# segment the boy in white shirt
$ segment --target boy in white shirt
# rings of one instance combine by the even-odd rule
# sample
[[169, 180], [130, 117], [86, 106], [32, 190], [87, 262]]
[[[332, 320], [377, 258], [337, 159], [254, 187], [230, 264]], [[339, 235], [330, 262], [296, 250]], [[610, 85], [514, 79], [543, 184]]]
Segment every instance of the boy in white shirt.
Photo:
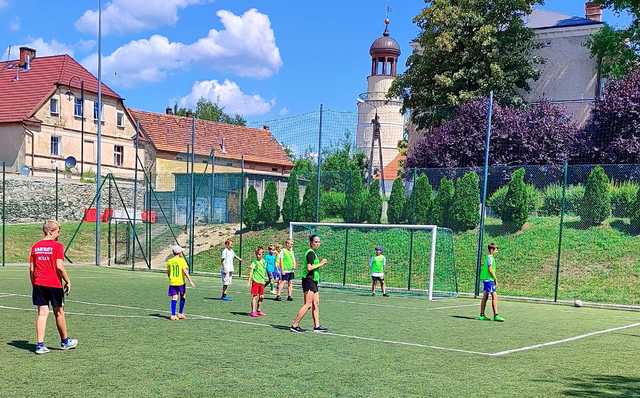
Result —
[[226, 301], [231, 301], [232, 299], [226, 293], [228, 287], [231, 283], [234, 270], [233, 260], [236, 259], [240, 262], [244, 261], [235, 254], [233, 250], [233, 242], [230, 238], [225, 241], [225, 249], [223, 249], [221, 257], [221, 277], [223, 284], [222, 291], [221, 300]]

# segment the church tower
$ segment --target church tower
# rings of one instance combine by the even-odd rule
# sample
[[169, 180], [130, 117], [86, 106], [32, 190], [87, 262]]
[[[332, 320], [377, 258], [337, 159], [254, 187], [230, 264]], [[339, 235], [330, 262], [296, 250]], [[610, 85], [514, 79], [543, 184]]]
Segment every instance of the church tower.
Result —
[[[397, 67], [398, 59], [401, 53], [399, 43], [389, 35], [389, 19], [385, 19], [385, 29], [383, 35], [375, 40], [370, 48], [371, 64], [370, 74], [367, 79], [368, 84], [367, 91], [358, 97], [358, 123], [356, 135], [356, 147], [369, 157], [374, 136], [375, 121], [377, 115], [379, 124], [380, 140], [382, 151], [382, 162], [384, 166], [392, 162], [399, 152], [397, 148], [398, 142], [403, 139], [404, 127], [404, 116], [400, 111], [402, 107], [402, 100], [397, 98], [387, 99], [387, 93], [397, 74]], [[373, 173], [379, 172], [380, 167], [379, 145], [376, 141], [373, 159]]]

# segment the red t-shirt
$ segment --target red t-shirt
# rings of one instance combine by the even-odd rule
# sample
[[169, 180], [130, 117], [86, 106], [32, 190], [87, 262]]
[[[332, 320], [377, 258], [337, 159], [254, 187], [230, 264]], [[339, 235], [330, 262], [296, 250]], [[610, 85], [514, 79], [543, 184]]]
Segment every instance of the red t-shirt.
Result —
[[56, 264], [58, 259], [64, 259], [64, 245], [54, 240], [41, 240], [31, 247], [30, 261], [34, 266], [34, 273], [33, 284], [40, 286], [58, 288], [62, 288], [61, 280], [58, 274]]

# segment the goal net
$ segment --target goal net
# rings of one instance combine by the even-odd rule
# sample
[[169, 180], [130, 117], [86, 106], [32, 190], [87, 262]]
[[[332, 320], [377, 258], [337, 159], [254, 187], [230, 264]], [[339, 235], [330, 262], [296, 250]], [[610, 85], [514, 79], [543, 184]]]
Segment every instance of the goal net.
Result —
[[289, 228], [289, 235], [296, 243], [296, 251], [299, 264], [304, 262], [302, 255], [307, 248], [309, 235], [316, 234], [321, 238], [321, 246], [318, 252], [319, 257], [328, 259], [328, 265], [321, 271], [321, 285], [337, 287], [370, 288], [371, 280], [369, 260], [375, 253], [375, 246], [382, 246], [386, 260], [384, 271], [384, 281], [388, 290], [427, 294], [430, 300], [457, 296], [458, 291], [453, 249], [453, 235], [451, 230], [435, 226], [413, 225], [325, 223], [291, 222]]

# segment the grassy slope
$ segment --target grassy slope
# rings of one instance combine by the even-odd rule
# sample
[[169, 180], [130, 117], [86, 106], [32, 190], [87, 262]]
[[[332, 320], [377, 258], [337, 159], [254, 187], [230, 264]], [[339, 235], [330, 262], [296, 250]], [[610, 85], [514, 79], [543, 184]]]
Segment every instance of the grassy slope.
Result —
[[[579, 299], [591, 301], [640, 304], [640, 263], [637, 255], [640, 251], [640, 238], [630, 233], [627, 225], [621, 219], [611, 219], [602, 226], [585, 229], [580, 226], [578, 220], [570, 217], [565, 223], [561, 264], [559, 299]], [[524, 230], [514, 234], [505, 232], [501, 227], [499, 219], [488, 219], [484, 243], [494, 241], [500, 248], [497, 258], [501, 294], [553, 298], [558, 244], [559, 221], [557, 217], [532, 217]], [[389, 266], [389, 282], [394, 285], [405, 286], [407, 281], [406, 262], [395, 260], [407, 252], [406, 233], [390, 238], [374, 234], [368, 238], [355, 239], [351, 233], [350, 244], [354, 247], [348, 254], [347, 280], [367, 284], [367, 259], [374, 242], [380, 242], [387, 247], [387, 257], [395, 262], [395, 270]], [[472, 292], [475, 275], [475, 261], [478, 232], [477, 230], [455, 235], [455, 260], [460, 291]], [[344, 232], [335, 232], [332, 236], [325, 233], [321, 255], [328, 257], [335, 266], [325, 271], [325, 281], [342, 282], [342, 265], [344, 261]], [[286, 229], [269, 229], [246, 233], [243, 238], [244, 258], [251, 259], [252, 249], [259, 245], [265, 246], [273, 242], [283, 242], [289, 233]], [[213, 263], [222, 247], [216, 247], [197, 256], [196, 269], [210, 271], [217, 270]], [[425, 239], [418, 239], [415, 246], [426, 248], [415, 253], [414, 264], [424, 263], [428, 250]], [[412, 286], [424, 288], [424, 269], [414, 269], [412, 271]], [[302, 255], [305, 246], [304, 237], [300, 236], [296, 247], [298, 256]], [[236, 252], [240, 240], [236, 238]], [[437, 255], [444, 255], [443, 251], [439, 250]]]

